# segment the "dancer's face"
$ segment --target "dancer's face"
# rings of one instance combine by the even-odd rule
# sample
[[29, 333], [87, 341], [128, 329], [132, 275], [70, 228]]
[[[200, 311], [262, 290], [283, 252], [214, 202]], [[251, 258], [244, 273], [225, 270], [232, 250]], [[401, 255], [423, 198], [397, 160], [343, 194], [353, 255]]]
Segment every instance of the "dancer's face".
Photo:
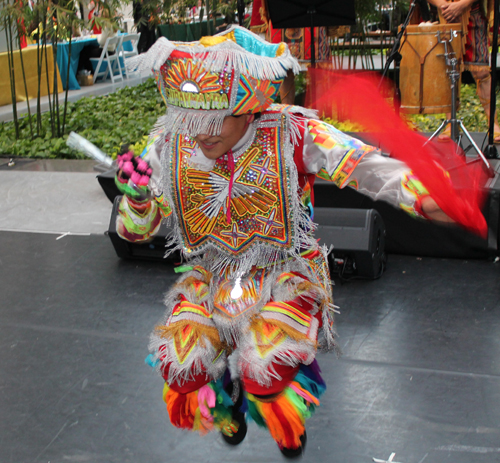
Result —
[[233, 148], [244, 135], [248, 126], [254, 119], [254, 115], [244, 115], [240, 116], [229, 116], [224, 119], [221, 132], [219, 135], [211, 135], [199, 134], [194, 138], [204, 155], [209, 159], [216, 160]]

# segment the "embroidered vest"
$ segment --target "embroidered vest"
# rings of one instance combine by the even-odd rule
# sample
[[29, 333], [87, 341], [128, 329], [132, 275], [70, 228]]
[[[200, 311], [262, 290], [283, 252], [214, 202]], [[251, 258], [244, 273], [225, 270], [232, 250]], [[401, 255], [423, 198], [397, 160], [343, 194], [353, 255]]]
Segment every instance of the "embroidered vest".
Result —
[[229, 258], [236, 258], [259, 247], [265, 252], [286, 252], [296, 248], [294, 215], [301, 212], [295, 210], [292, 194], [297, 194], [297, 181], [292, 185], [290, 179], [297, 177], [290, 174], [290, 169], [295, 169], [292, 153], [287, 162], [284, 150], [288, 135], [284, 116], [279, 112], [266, 112], [259, 121], [254, 138], [244, 152], [234, 156], [234, 164], [232, 192], [229, 199], [229, 187], [231, 175], [227, 154], [218, 159], [211, 171], [198, 170], [190, 161], [194, 153], [196, 142], [187, 137], [179, 135], [171, 139], [171, 158], [170, 173], [171, 196], [174, 202], [184, 252], [197, 254], [211, 247], [219, 249]]

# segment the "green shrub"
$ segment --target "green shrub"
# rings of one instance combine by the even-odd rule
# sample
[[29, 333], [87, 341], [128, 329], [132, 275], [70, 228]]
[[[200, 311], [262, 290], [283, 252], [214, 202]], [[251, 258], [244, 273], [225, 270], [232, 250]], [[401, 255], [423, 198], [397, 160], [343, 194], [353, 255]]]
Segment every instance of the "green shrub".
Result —
[[[462, 121], [469, 132], [486, 132], [488, 129], [488, 122], [486, 116], [477, 96], [476, 91], [476, 86], [465, 84], [461, 86], [460, 99], [460, 106], [456, 116]], [[422, 132], [434, 132], [439, 126], [442, 120], [446, 118], [446, 114], [437, 114], [431, 115], [417, 114], [408, 116], [409, 121], [413, 122], [418, 130]], [[497, 108], [500, 102], [497, 97]]]
[[[165, 113], [165, 106], [152, 78], [146, 82], [134, 87], [126, 87], [108, 95], [96, 97], [85, 97], [74, 103], [68, 103], [67, 118], [64, 137], [51, 139], [48, 114], [42, 115], [42, 133], [48, 134], [43, 137], [31, 138], [29, 130], [28, 117], [20, 119], [21, 138], [15, 141], [14, 122], [0, 123], [0, 154], [38, 158], [54, 158], [83, 159], [84, 155], [68, 147], [65, 142], [69, 133], [73, 131], [86, 138], [110, 156], [115, 157], [122, 144], [129, 143], [136, 154], [140, 154], [146, 143], [147, 137], [159, 116]], [[476, 85], [461, 85], [461, 102], [458, 116], [470, 132], [487, 132], [487, 120], [476, 93]], [[418, 130], [424, 132], [432, 132], [438, 127], [445, 114], [435, 115], [408, 115], [407, 119]], [[347, 121], [340, 122], [325, 118], [325, 121], [334, 125], [340, 130], [347, 132], [362, 132], [363, 128], [358, 124]], [[304, 92], [305, 74], [300, 74], [296, 81], [297, 91]]]
[[42, 158], [55, 158], [82, 159], [84, 155], [68, 147], [66, 141], [68, 134], [73, 131], [89, 140], [110, 156], [115, 157], [121, 145], [125, 143], [136, 144], [134, 151], [146, 143], [144, 139], [152, 129], [158, 117], [165, 113], [165, 106], [152, 78], [146, 82], [134, 87], [126, 87], [108, 95], [96, 97], [85, 97], [68, 105], [65, 133], [62, 138], [50, 138], [48, 114], [42, 114], [42, 120], [43, 132], [48, 134], [42, 138], [31, 138], [27, 116], [20, 120], [21, 136], [20, 140], [15, 140], [14, 122], [1, 123], [0, 128], [0, 153], [9, 155]]

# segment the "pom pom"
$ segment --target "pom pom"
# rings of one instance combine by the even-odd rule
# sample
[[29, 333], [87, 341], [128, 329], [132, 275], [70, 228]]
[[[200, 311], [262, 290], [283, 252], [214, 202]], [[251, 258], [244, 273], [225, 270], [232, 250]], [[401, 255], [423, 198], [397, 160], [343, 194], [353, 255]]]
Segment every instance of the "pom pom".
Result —
[[129, 177], [134, 173], [134, 167], [132, 163], [133, 162], [128, 161], [126, 162], [124, 162], [123, 165], [122, 169], [124, 174]]
[[147, 186], [149, 182], [149, 177], [145, 175], [141, 176], [137, 184], [141, 186]]
[[141, 177], [139, 173], [135, 171], [130, 176], [131, 181], [137, 185], [139, 184]]
[[137, 170], [142, 173], [146, 173], [148, 169], [149, 166], [147, 162], [142, 159], [140, 159], [137, 163]]
[[117, 157], [120, 159], [120, 158], [124, 161], [130, 161], [132, 160], [134, 156], [133, 157], [133, 152], [129, 151]]
[[152, 170], [150, 167], [148, 170], [147, 168], [146, 175], [148, 175], [150, 178], [152, 174]]

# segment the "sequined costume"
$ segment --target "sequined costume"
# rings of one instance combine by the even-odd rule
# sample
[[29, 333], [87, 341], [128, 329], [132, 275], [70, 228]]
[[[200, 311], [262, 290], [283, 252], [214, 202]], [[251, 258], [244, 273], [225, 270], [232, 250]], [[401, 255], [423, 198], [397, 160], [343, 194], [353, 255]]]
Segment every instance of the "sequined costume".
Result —
[[[420, 200], [425, 193], [403, 163], [381, 156], [378, 151], [318, 120], [314, 112], [296, 106], [270, 105], [281, 80], [295, 63], [282, 46], [272, 45], [272, 50], [286, 65], [265, 70], [267, 76], [242, 71], [234, 54], [229, 62], [226, 55], [213, 70], [208, 64], [192, 57], [200, 52], [199, 43], [172, 46], [170, 42], [149, 56], [164, 53], [155, 65], [159, 86], [169, 111], [160, 119], [144, 156], [153, 169], [153, 184], [159, 185], [156, 196], [140, 201], [124, 195], [117, 227], [126, 239], [140, 240], [137, 229], [131, 230], [127, 221], [156, 223], [154, 217], [162, 216], [171, 221], [170, 249], [179, 249], [187, 260], [183, 274], [165, 297], [166, 313], [151, 336], [149, 361], [165, 379], [164, 397], [172, 424], [203, 433], [215, 429], [237, 434], [245, 415], [268, 430], [281, 449], [299, 449], [305, 440], [305, 420], [313, 413], [325, 388], [315, 357], [318, 349], [335, 350], [334, 309], [326, 252], [315, 240], [312, 217], [312, 185], [316, 175], [336, 183], [340, 187], [351, 186], [375, 199], [383, 199], [414, 214], [420, 214]], [[206, 158], [193, 136], [206, 130], [216, 133], [225, 116], [250, 113], [258, 114], [234, 147], [216, 160]], [[241, 28], [229, 30], [229, 38], [265, 56], [267, 44]], [[216, 37], [210, 39], [208, 50], [228, 45]], [[191, 112], [204, 106], [208, 109], [202, 115]], [[211, 91], [195, 93], [194, 87]], [[149, 227], [143, 239], [152, 235]], [[197, 51], [188, 54], [189, 46]]]

